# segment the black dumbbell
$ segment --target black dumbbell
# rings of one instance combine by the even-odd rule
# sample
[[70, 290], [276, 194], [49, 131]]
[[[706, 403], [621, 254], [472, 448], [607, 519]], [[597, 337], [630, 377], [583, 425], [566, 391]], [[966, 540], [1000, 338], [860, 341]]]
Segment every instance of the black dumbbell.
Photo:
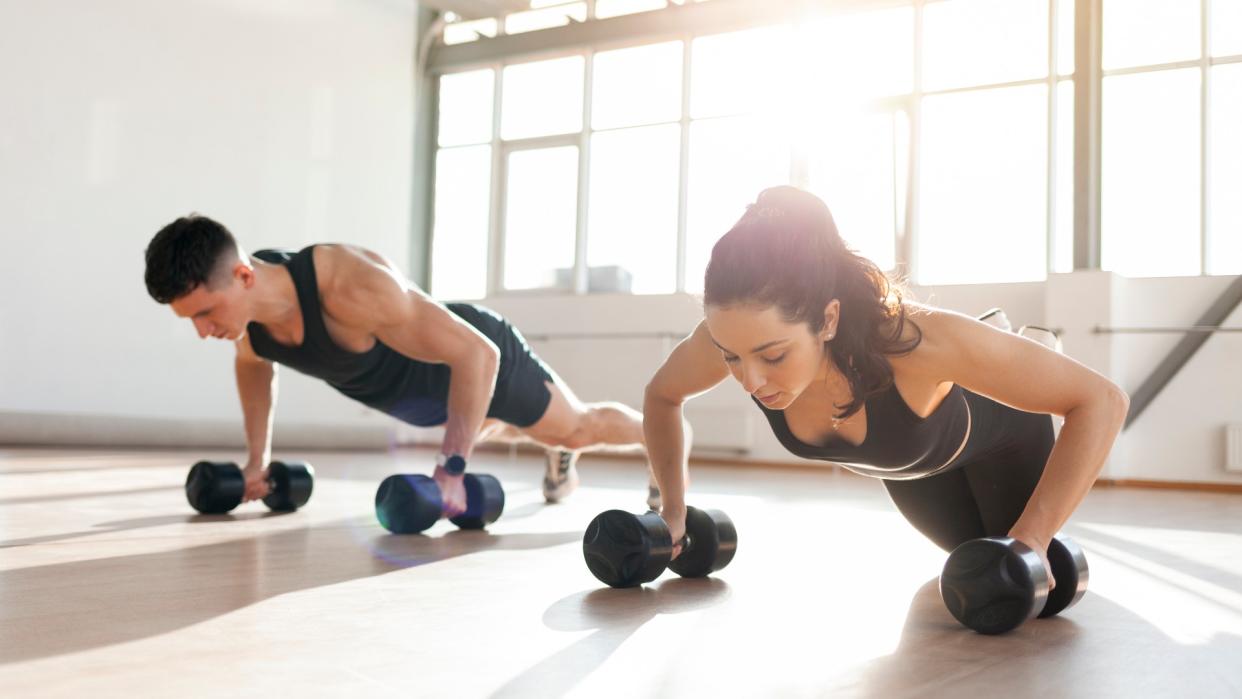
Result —
[[[245, 487], [243, 472], [236, 463], [200, 461], [192, 467], [186, 479], [185, 488], [187, 499], [193, 508], [202, 514], [222, 514], [230, 511], [242, 503]], [[312, 495], [314, 476], [314, 468], [306, 462], [277, 462], [270, 463], [267, 478], [269, 493], [262, 500], [272, 511], [293, 511], [306, 504]]]
[[673, 544], [667, 525], [658, 513], [652, 511], [639, 515], [619, 510], [605, 511], [593, 519], [584, 534], [583, 552], [588, 568], [597, 579], [614, 588], [632, 587], [655, 580], [667, 567], [682, 577], [704, 577], [725, 567], [732, 559], [736, 550], [737, 537], [734, 525], [730, 518], [719, 510], [703, 510], [688, 506], [686, 518], [686, 534], [679, 557], [670, 562]]
[[1058, 535], [1049, 543], [1048, 558], [1057, 586], [1049, 593], [1046, 571], [1037, 553], [1014, 538], [985, 538], [968, 541], [956, 547], [947, 560], [940, 578], [941, 596], [950, 613], [965, 626], [984, 634], [999, 634], [1012, 630], [1034, 616], [1045, 618], [1055, 615], [1076, 603], [1086, 592], [1089, 575], [1088, 565], [1082, 549], [1070, 538]]
[[[392, 475], [381, 482], [375, 497], [376, 514], [382, 526], [391, 532], [401, 534], [421, 532], [429, 528], [444, 515], [441, 490], [433, 478], [423, 475]], [[467, 497], [467, 509], [449, 520], [461, 529], [482, 529], [498, 519], [503, 511], [505, 499], [504, 492], [498, 480], [489, 474], [467, 474], [462, 477]]]

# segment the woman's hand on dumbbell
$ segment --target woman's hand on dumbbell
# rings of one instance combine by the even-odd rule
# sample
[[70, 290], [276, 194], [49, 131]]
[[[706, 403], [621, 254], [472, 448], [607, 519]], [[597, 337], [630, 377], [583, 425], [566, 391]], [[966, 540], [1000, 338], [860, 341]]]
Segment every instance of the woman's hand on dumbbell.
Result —
[[675, 560], [681, 553], [686, 534], [686, 508], [684, 504], [678, 505], [666, 504], [660, 513], [669, 530], [671, 540], [674, 542], [670, 560]]
[[[704, 577], [725, 567], [732, 559], [736, 550], [737, 538], [736, 529], [731, 519], [720, 510], [702, 510], [682, 505], [678, 508], [683, 514], [668, 512], [664, 515], [651, 511], [640, 514], [633, 514], [620, 510], [605, 511], [592, 520], [583, 535], [583, 554], [588, 568], [597, 579], [613, 588], [632, 587], [654, 581], [666, 568], [683, 577]], [[678, 526], [676, 535], [671, 530], [672, 526]]]
[[455, 517], [466, 511], [468, 503], [466, 490], [464, 484], [464, 474], [454, 475], [447, 472], [443, 466], [437, 466], [433, 474], [433, 479], [439, 487], [442, 501], [442, 507], [444, 515], [449, 518]]
[[245, 481], [245, 488], [243, 502], [247, 502], [264, 498], [270, 493], [270, 487], [268, 469], [262, 462], [248, 462], [242, 471]]
[[1050, 542], [1012, 529], [1008, 535], [1013, 538], [1024, 544], [1038, 554], [1046, 572], [1048, 583], [1048, 591], [1051, 592], [1056, 586], [1056, 582], [1048, 556], [1048, 550]]

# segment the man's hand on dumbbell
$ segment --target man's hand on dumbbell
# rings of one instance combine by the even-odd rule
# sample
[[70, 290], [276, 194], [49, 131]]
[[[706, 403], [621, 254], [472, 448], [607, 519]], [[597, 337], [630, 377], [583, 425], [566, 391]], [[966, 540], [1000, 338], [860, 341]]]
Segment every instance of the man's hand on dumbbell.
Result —
[[243, 469], [233, 462], [220, 462], [200, 461], [195, 464], [187, 475], [185, 490], [188, 503], [201, 514], [222, 514], [230, 511], [245, 501], [260, 499], [273, 511], [293, 511], [307, 503], [313, 491], [314, 470], [309, 463], [297, 461], [274, 461], [266, 466], [252, 463]]
[[444, 466], [437, 465], [433, 475], [433, 479], [439, 487], [444, 515], [449, 518], [456, 517], [467, 510], [467, 495], [464, 483], [464, 474], [453, 475], [446, 470]]
[[[498, 480], [487, 474], [454, 473], [451, 462], [448, 468], [437, 467], [434, 479], [420, 474], [396, 474], [383, 479], [376, 493], [375, 502], [377, 518], [383, 527], [396, 534], [410, 534], [424, 531], [446, 516], [460, 529], [482, 529], [498, 519], [504, 509], [504, 492]], [[451, 515], [442, 491], [459, 487], [461, 506]]]
[[245, 488], [243, 502], [247, 502], [264, 498], [270, 493], [269, 475], [268, 470], [264, 463], [258, 462], [248, 462], [243, 469], [243, 474], [245, 481]]
[[1009, 532], [1008, 536], [1017, 540], [1024, 544], [1038, 554], [1043, 565], [1048, 579], [1048, 589], [1050, 593], [1056, 586], [1056, 582], [1048, 556], [1048, 550], [1051, 542], [1018, 531], [1014, 529]]

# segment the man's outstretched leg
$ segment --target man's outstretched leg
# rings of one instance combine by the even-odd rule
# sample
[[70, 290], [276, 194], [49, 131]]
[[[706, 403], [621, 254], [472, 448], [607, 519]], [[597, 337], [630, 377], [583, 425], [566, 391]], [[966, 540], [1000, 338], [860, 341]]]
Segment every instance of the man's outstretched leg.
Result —
[[[547, 447], [547, 470], [543, 484], [544, 497], [549, 502], [558, 502], [577, 488], [579, 478], [575, 467], [579, 452], [590, 450], [607, 450], [628, 451], [645, 449], [641, 413], [618, 402], [583, 403], [561, 379], [553, 373], [553, 380], [546, 383], [551, 396], [547, 409], [539, 421], [521, 430], [529, 437]], [[648, 506], [659, 507], [659, 493], [649, 473]]]

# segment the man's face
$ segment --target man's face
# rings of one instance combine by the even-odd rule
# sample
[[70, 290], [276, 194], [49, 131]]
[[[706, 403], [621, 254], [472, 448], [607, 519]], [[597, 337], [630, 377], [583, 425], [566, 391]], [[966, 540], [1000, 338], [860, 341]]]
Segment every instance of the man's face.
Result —
[[192, 321], [200, 338], [211, 337], [235, 341], [244, 336], [250, 318], [245, 296], [245, 284], [231, 276], [225, 284], [213, 288], [213, 284], [202, 284], [183, 296], [171, 302], [170, 306], [178, 317], [187, 318]]

